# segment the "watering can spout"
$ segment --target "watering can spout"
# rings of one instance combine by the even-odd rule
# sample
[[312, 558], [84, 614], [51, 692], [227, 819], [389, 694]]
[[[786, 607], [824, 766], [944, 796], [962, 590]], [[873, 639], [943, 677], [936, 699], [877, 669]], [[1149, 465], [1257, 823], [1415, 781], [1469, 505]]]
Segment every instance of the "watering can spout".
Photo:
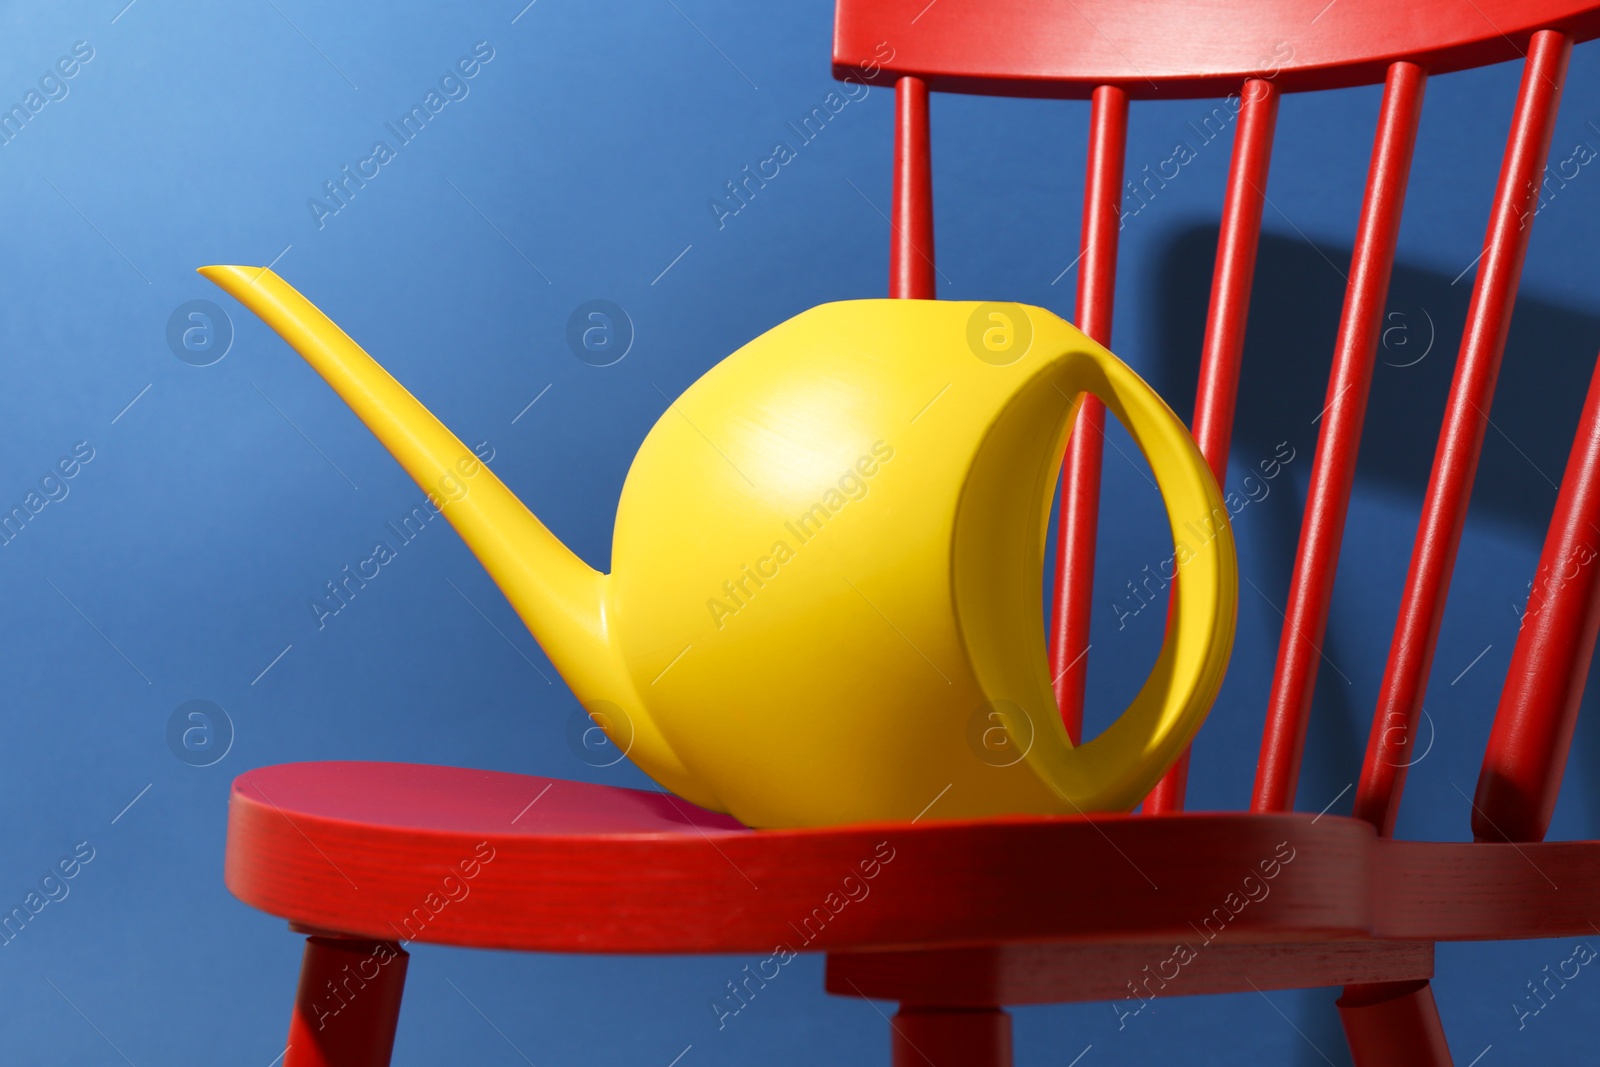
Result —
[[587, 565], [549, 531], [476, 455], [319, 309], [270, 270], [240, 266], [206, 266], [198, 271], [246, 306], [284, 338], [324, 378], [427, 493], [432, 506], [449, 519], [553, 659], [577, 665], [576, 678], [604, 669], [610, 658], [602, 606], [605, 577]]
[[215, 264], [198, 271], [265, 321], [327, 381], [429, 496], [430, 505], [446, 517], [486, 569], [578, 697], [586, 705], [599, 701], [623, 709], [631, 719], [633, 757], [670, 788], [699, 793], [678, 779], [687, 775], [632, 696], [630, 683], [620, 668], [607, 614], [607, 577], [587, 565], [547, 529], [477, 456], [325, 314], [270, 269]]

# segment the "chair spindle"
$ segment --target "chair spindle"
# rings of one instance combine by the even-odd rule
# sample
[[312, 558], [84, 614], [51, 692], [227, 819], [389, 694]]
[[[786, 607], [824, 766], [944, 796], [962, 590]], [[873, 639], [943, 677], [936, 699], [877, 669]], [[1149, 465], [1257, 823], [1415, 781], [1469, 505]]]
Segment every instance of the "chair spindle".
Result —
[[[1227, 188], [1225, 194], [1191, 431], [1219, 485], [1225, 483], [1246, 324], [1260, 233], [1279, 97], [1276, 87], [1266, 79], [1249, 79], [1243, 85]], [[1183, 811], [1190, 753], [1187, 747], [1179, 760], [1150, 793], [1142, 808], [1148, 814], [1175, 813]], [[1176, 598], [1176, 585], [1169, 600], [1168, 625]]]
[[936, 294], [933, 233], [933, 209], [929, 128], [929, 90], [925, 80], [905, 75], [896, 81], [896, 104], [890, 259], [890, 297], [912, 299], [933, 299]]
[[1472, 824], [1477, 841], [1543, 841], [1554, 810], [1600, 624], [1600, 568], [1594, 565], [1600, 546], [1600, 366], [1597, 362], [1528, 600], [1477, 785]]
[[[1070, 737], [1077, 743], [1081, 737], [1104, 433], [1105, 407], [1095, 397], [1083, 397], [1064, 461], [1059, 521], [1050, 663], [1058, 706]], [[1099, 344], [1110, 346], [1129, 101], [1120, 87], [1102, 85], [1093, 90], [1083, 220], [1081, 227], [1076, 326]]]
[[1427, 76], [1419, 66], [1402, 60], [1388, 69], [1325, 401], [1277, 659], [1252, 803], [1255, 812], [1285, 812], [1292, 808], [1354, 474]]

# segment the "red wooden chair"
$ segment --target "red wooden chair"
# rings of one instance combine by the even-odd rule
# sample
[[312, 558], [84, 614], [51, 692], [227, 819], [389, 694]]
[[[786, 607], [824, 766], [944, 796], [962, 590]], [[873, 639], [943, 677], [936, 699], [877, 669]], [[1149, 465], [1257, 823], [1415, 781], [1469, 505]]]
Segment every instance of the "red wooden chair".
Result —
[[[1153, 996], [1181, 968], [1176, 994], [1342, 985], [1341, 1018], [1360, 1067], [1451, 1062], [1429, 986], [1435, 941], [1588, 935], [1600, 910], [1600, 842], [1544, 843], [1600, 619], [1600, 567], [1570, 567], [1600, 524], [1600, 373], [1589, 391], [1474, 799], [1474, 844], [1393, 841], [1408, 738], [1414, 737], [1572, 43], [1600, 35], [1600, 8], [1562, 0], [1338, 0], [1335, 10], [1257, 0], [1243, 7], [1106, 0], [838, 0], [834, 71], [897, 86], [891, 296], [934, 297], [928, 91], [1090, 98], [1091, 120], [1077, 324], [1102, 342], [1109, 336], [1128, 99], [1241, 96], [1192, 429], [1215, 472], [1224, 470], [1279, 93], [1385, 83], [1250, 812], [1184, 815], [1185, 764], [1174, 768], [1136, 816], [907, 822], [812, 830], [752, 832], [667, 795], [491, 772], [398, 764], [320, 763], [259, 768], [237, 779], [231, 802], [226, 881], [236, 896], [309, 934], [285, 1067], [388, 1064], [407, 960], [401, 941], [544, 951], [753, 954], [742, 991], [754, 994], [787, 951], [827, 951], [830, 991], [900, 1001], [891, 1034], [895, 1064], [1010, 1064], [1009, 1004]], [[1352, 818], [1291, 812], [1422, 96], [1428, 74], [1522, 57], [1523, 75]], [[1091, 398], [1069, 443], [1060, 542], [1053, 654], [1068, 729], [1080, 730], [1104, 410]], [[1279, 41], [1293, 41], [1293, 57], [1262, 71]], [[884, 40], [895, 56], [878, 70]]]

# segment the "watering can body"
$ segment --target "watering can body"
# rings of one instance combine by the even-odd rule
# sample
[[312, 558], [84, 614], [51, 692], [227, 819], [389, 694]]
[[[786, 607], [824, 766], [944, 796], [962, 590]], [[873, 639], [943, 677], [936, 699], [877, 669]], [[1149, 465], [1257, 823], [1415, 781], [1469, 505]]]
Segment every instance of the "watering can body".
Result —
[[[686, 799], [760, 827], [1130, 809], [1184, 748], [1216, 695], [1231, 644], [1236, 600], [1235, 564], [1226, 508], [1186, 429], [1141, 380], [1102, 348], [1050, 312], [1018, 305], [876, 299], [822, 305], [779, 325], [716, 365], [670, 405], [640, 447], [618, 502], [610, 575], [596, 573], [558, 542], [478, 459], [321, 312], [269, 270], [213, 266], [202, 271], [264, 318], [332, 384], [436, 501], [486, 566], [596, 723], [649, 775]], [[1065, 442], [1084, 391], [1103, 397], [1149, 456], [1172, 520], [1181, 585], [1165, 649], [1134, 705], [1096, 740], [1074, 748], [1060, 722], [1044, 651], [1042, 569], [1048, 511]]]

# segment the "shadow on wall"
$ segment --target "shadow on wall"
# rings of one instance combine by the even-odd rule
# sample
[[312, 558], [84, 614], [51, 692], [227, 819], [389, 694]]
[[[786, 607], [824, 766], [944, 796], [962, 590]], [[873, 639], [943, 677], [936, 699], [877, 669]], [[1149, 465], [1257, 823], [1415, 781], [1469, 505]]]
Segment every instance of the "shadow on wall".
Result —
[[[1600, 317], [1522, 293], [1514, 315], [1491, 418], [1514, 448], [1486, 448], [1474, 489], [1473, 512], [1540, 544], [1567, 455], [1600, 344]], [[1340, 247], [1315, 248], [1297, 237], [1262, 235], [1246, 340], [1233, 451], [1236, 456], [1267, 455], [1286, 432], [1303, 440], [1307, 421], [1326, 404], [1327, 379], [1351, 251]], [[1358, 482], [1420, 503], [1428, 478], [1474, 278], [1472, 270], [1453, 283], [1451, 275], [1396, 263], [1357, 469]], [[1150, 366], [1152, 383], [1186, 419], [1191, 415], [1217, 238], [1215, 225], [1183, 231], [1168, 247], [1157, 268], [1161, 308], [1158, 360]]]

